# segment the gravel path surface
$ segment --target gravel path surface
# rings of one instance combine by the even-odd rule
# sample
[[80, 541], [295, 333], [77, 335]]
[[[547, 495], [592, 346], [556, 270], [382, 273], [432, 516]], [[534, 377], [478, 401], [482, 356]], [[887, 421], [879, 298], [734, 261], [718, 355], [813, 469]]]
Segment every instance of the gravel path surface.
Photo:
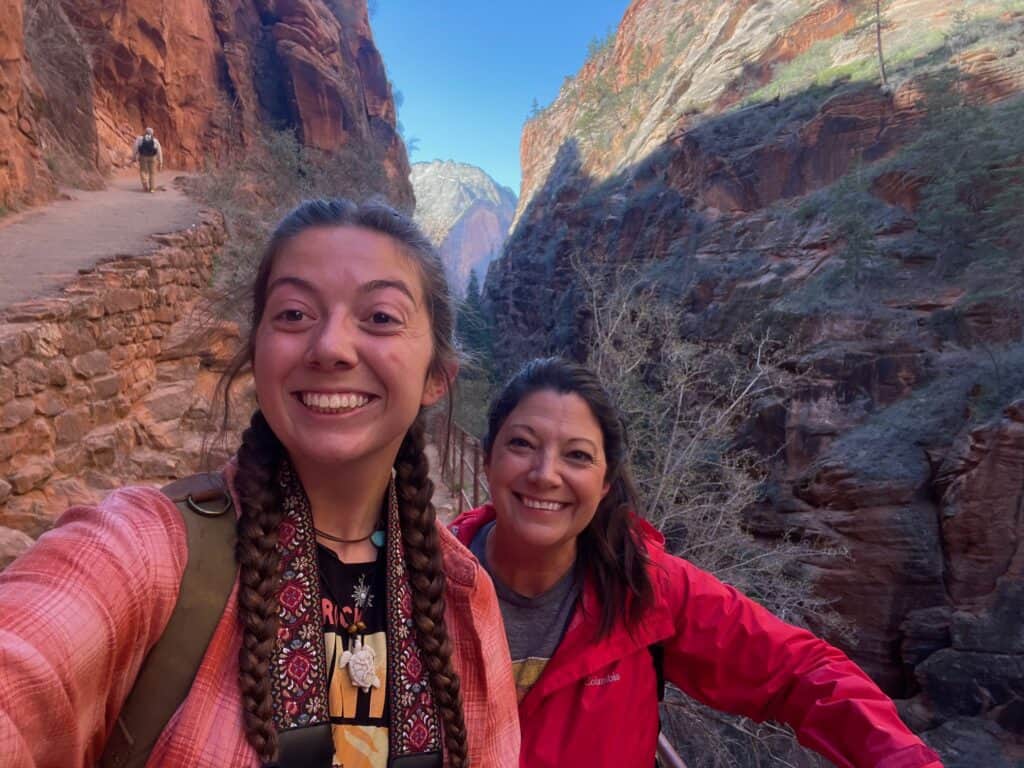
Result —
[[184, 194], [173, 182], [180, 172], [166, 171], [158, 175], [158, 190], [150, 194], [142, 191], [137, 171], [123, 171], [108, 181], [108, 188], [99, 191], [63, 190], [68, 198], [0, 219], [0, 307], [53, 294], [81, 269], [91, 267], [101, 258], [119, 255], [142, 255], [158, 247], [149, 235], [182, 230], [197, 222], [200, 206]]

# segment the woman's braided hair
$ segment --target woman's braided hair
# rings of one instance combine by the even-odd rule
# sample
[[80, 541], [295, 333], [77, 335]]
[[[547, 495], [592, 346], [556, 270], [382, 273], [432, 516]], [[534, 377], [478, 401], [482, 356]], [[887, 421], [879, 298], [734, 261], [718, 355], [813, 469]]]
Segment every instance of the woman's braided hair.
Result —
[[[240, 505], [236, 558], [240, 567], [239, 619], [244, 634], [239, 655], [239, 679], [246, 736], [264, 762], [275, 759], [278, 739], [273, 723], [270, 664], [276, 641], [278, 576], [277, 531], [284, 512], [276, 475], [286, 451], [258, 409], [243, 435], [237, 458], [235, 485]], [[422, 657], [429, 670], [433, 696], [441, 716], [449, 765], [459, 768], [469, 764], [459, 678], [452, 666], [452, 647], [445, 622], [445, 580], [425, 448], [425, 431], [422, 413], [407, 433], [396, 458], [396, 481], [407, 572], [413, 597], [413, 616]], [[269, 279], [274, 262], [284, 245], [302, 232], [314, 227], [351, 227], [371, 230], [394, 238], [418, 270], [432, 330], [434, 352], [430, 374], [444, 377], [449, 364], [457, 359], [454, 338], [454, 312], [443, 265], [434, 247], [411, 220], [379, 201], [358, 205], [343, 199], [306, 201], [289, 213], [274, 231], [257, 271], [252, 290], [251, 320], [247, 343], [225, 372], [220, 388], [224, 426], [228, 425], [232, 383], [246, 370], [251, 370], [255, 348], [255, 334], [263, 316]]]
[[397, 486], [399, 493], [400, 519], [413, 605], [413, 617], [423, 658], [429, 671], [434, 699], [442, 718], [449, 764], [455, 767], [468, 765], [465, 728], [459, 678], [452, 665], [452, 648], [445, 622], [445, 583], [435, 509], [432, 503], [433, 483], [428, 474], [429, 467], [425, 453], [425, 427], [421, 416], [405, 436], [396, 461]]

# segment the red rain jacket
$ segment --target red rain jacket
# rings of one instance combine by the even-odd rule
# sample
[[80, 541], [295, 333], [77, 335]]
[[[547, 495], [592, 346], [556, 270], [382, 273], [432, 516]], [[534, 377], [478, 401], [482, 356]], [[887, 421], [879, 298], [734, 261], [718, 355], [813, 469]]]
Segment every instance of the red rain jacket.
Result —
[[[656, 674], [648, 646], [659, 643], [664, 649], [664, 677], [695, 699], [715, 708], [754, 719], [783, 721], [793, 727], [801, 743], [843, 768], [941, 768], [940, 758], [903, 725], [891, 700], [842, 652], [803, 629], [787, 624], [739, 592], [686, 561], [665, 553], [663, 536], [645, 521], [638, 520], [650, 557], [654, 605], [631, 634], [621, 623], [599, 642], [594, 641], [599, 623], [598, 594], [590, 582], [584, 584], [581, 600], [551, 661], [518, 707], [522, 737], [520, 768], [621, 768], [625, 766], [653, 766], [659, 725]], [[493, 506], [486, 505], [460, 515], [449, 528], [467, 547], [481, 527], [495, 518]]]

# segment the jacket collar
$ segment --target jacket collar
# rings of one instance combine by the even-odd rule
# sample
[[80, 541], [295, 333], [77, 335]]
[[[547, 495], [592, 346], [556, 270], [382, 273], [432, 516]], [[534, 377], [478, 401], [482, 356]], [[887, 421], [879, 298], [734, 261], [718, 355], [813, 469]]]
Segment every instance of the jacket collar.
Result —
[[472, 589], [476, 584], [477, 573], [479, 568], [477, 561], [468, 548], [468, 543], [462, 543], [461, 537], [457, 537], [454, 530], [451, 532], [440, 523], [437, 527], [444, 564], [445, 575], [449, 589]]
[[520, 715], [523, 720], [539, 707], [544, 698], [559, 690], [597, 673], [613, 662], [647, 648], [671, 636], [675, 632], [673, 619], [669, 611], [657, 603], [645, 615], [643, 621], [632, 625], [618, 621], [608, 634], [599, 639], [601, 597], [591, 579], [585, 579], [582, 594], [563, 638], [540, 678], [520, 704]]
[[458, 539], [465, 547], [469, 547], [471, 543], [481, 529], [496, 518], [496, 513], [492, 504], [488, 503], [482, 506], [464, 512], [449, 524], [448, 528], [452, 535]]

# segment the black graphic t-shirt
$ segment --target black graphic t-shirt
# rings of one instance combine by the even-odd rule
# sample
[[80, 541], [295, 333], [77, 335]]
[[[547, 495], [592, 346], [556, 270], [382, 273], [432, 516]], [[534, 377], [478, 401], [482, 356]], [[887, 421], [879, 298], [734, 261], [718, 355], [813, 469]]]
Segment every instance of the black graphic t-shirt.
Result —
[[376, 562], [352, 564], [342, 563], [333, 551], [318, 544], [318, 560], [323, 598], [324, 635], [328, 676], [329, 708], [335, 752], [333, 765], [345, 768], [386, 768], [388, 755], [387, 655], [386, 630], [386, 574], [383, 554]]

